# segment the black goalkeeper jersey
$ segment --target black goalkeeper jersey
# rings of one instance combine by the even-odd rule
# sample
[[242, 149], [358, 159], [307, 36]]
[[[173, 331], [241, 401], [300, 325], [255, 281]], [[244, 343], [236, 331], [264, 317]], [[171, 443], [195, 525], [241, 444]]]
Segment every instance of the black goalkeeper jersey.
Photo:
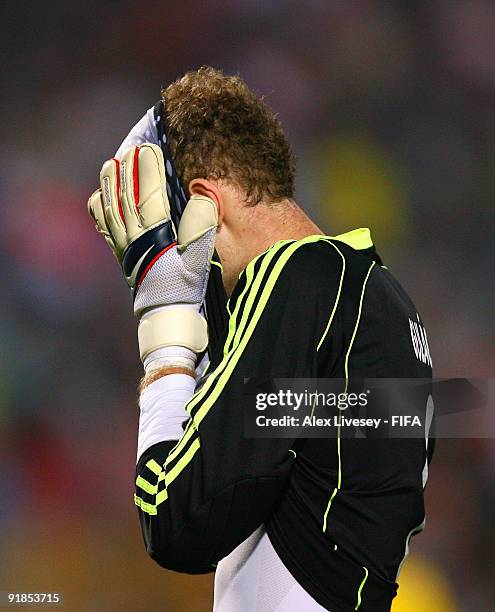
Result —
[[[424, 526], [423, 476], [433, 449], [424, 439], [278, 438], [247, 438], [244, 431], [243, 412], [249, 397], [242, 393], [244, 378], [431, 378], [430, 354], [418, 352], [411, 339], [411, 321], [420, 323], [419, 314], [407, 294], [380, 261], [367, 231], [362, 229], [338, 237], [314, 236], [298, 241], [280, 241], [250, 263], [242, 274], [228, 304], [229, 322], [225, 336], [213, 352], [212, 361], [186, 408], [190, 415], [180, 441], [159, 443], [146, 450], [138, 461], [135, 499], [148, 552], [163, 567], [187, 573], [207, 573], [263, 523], [272, 545], [292, 575], [317, 602], [334, 612], [389, 610], [397, 589], [396, 577], [412, 535]], [[420, 400], [426, 407], [429, 391], [427, 384]]]

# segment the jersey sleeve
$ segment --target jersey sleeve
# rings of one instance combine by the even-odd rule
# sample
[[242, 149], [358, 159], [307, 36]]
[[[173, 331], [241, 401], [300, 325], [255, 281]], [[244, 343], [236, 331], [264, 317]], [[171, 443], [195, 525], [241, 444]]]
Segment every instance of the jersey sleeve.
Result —
[[[147, 551], [155, 561], [166, 568], [189, 573], [211, 572], [219, 560], [228, 554], [266, 520], [286, 490], [295, 456], [295, 439], [246, 438], [244, 432], [243, 414], [249, 397], [243, 394], [244, 378], [265, 378], [317, 377], [317, 346], [327, 330], [329, 318], [336, 302], [343, 263], [336, 255], [334, 266], [328, 265], [329, 259], [324, 257], [325, 270], [318, 252], [317, 239], [313, 237], [304, 241], [278, 243], [251, 263], [242, 274], [229, 304], [230, 317], [225, 339], [201, 384], [186, 407], [189, 418], [179, 441], [160, 442], [146, 450], [138, 461], [135, 498]], [[333, 249], [328, 242], [324, 248]]]

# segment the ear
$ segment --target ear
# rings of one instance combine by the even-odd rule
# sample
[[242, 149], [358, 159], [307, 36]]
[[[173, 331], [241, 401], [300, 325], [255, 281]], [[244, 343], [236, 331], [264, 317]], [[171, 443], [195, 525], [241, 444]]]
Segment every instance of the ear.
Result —
[[216, 204], [218, 213], [218, 225], [221, 226], [224, 214], [224, 205], [222, 195], [217, 185], [209, 180], [201, 178], [196, 178], [189, 182], [188, 188], [190, 195], [200, 195], [208, 197]]

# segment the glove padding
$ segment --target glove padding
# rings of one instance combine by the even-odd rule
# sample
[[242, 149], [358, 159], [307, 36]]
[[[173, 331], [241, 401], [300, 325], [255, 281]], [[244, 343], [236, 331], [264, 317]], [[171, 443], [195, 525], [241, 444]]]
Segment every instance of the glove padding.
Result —
[[208, 343], [206, 320], [198, 313], [205, 295], [218, 220], [217, 208], [212, 200], [204, 196], [193, 195], [185, 209], [177, 233], [171, 220], [169, 203], [166, 191], [166, 179], [162, 152], [157, 145], [145, 144], [127, 150], [120, 161], [114, 158], [104, 163], [100, 175], [100, 189], [94, 192], [88, 201], [88, 210], [121, 265], [128, 284], [133, 292], [135, 315], [140, 318], [138, 335], [142, 361], [150, 353], [158, 348], [170, 346], [183, 346], [198, 353], [205, 349]]

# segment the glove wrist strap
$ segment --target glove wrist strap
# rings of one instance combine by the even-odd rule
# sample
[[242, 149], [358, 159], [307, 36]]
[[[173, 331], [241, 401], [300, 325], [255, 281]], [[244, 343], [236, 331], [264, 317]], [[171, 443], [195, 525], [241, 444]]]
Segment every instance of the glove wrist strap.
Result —
[[186, 305], [182, 306], [178, 305], [157, 310], [152, 310], [141, 318], [138, 328], [138, 340], [141, 359], [144, 363], [147, 356], [158, 349], [170, 346], [182, 346], [196, 353], [200, 353], [206, 349], [208, 343], [207, 322], [196, 309]]

